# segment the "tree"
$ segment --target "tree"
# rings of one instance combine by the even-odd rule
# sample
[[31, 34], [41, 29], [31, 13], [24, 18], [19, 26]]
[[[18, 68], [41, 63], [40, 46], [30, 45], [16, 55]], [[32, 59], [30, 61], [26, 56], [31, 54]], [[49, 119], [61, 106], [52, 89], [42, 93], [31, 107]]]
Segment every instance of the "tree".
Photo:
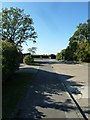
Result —
[[25, 40], [33, 40], [31, 41], [36, 42], [37, 34], [34, 29], [33, 24], [32, 26], [33, 22], [33, 21], [31, 17], [29, 16], [31, 15], [27, 15], [23, 12], [25, 11], [18, 8], [9, 7], [11, 8], [7, 9], [9, 8], [2, 9], [2, 13], [0, 13], [1, 16], [2, 14], [2, 19], [0, 19], [0, 34], [2, 37], [3, 42], [6, 39], [8, 39], [8, 41], [14, 43], [16, 46], [21, 47], [22, 47], [22, 43], [25, 42], [27, 41]]
[[37, 48], [35, 47], [31, 47], [33, 48], [29, 48], [28, 50], [30, 53], [31, 54], [35, 54], [35, 52]]
[[56, 58], [57, 60], [61, 60], [61, 58], [60, 53], [57, 53]]
[[77, 26], [77, 30], [75, 31], [73, 35], [70, 39], [69, 41], [72, 42], [73, 40], [78, 41], [82, 41], [82, 39], [86, 39], [90, 44], [90, 18], [89, 21], [88, 19], [86, 23], [81, 23]]
[[77, 59], [80, 61], [82, 61], [87, 62], [85, 61], [89, 62], [90, 62], [90, 44], [86, 41], [88, 40], [84, 39], [83, 40], [78, 42], [78, 47], [75, 53], [77, 57]]
[[63, 51], [62, 49], [60, 53], [57, 53], [56, 58], [58, 60], [65, 60], [65, 50], [67, 49], [63, 49]]
[[65, 60], [72, 61], [73, 59], [73, 53], [69, 46], [68, 46], [65, 51]]
[[66, 48], [65, 57], [66, 60], [74, 60], [85, 61], [89, 62], [90, 60], [90, 51], [89, 53], [90, 49], [90, 20], [87, 20], [87, 22], [82, 24], [83, 23], [79, 24], [80, 25], [76, 28], [78, 29], [74, 32], [73, 36], [69, 39], [69, 46]]
[[77, 57], [75, 53], [78, 47], [78, 45], [76, 39], [73, 39], [73, 37], [70, 38], [69, 46], [66, 48], [65, 53], [65, 60], [72, 60], [70, 61], [74, 60], [77, 60]]
[[[76, 61], [81, 61], [90, 62], [90, 19], [85, 23], [80, 23], [78, 27], [77, 25], [77, 28], [73, 35], [69, 40], [69, 44], [65, 50], [63, 55], [65, 60], [71, 61], [78, 60]], [[61, 52], [57, 54], [57, 58], [62, 59], [62, 50]]]

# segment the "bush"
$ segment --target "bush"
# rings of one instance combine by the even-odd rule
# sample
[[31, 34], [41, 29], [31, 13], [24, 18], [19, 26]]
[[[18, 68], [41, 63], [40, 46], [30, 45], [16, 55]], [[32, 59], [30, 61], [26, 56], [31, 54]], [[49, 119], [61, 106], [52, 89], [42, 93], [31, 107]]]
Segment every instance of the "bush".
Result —
[[26, 55], [23, 60], [24, 64], [30, 65], [31, 64], [35, 61], [34, 60], [31, 55]]
[[57, 60], [61, 60], [62, 58], [60, 53], [57, 53], [56, 58]]
[[4, 81], [10, 77], [19, 67], [19, 53], [16, 47], [13, 43], [11, 43], [6, 40], [2, 42], [2, 77], [3, 81]]

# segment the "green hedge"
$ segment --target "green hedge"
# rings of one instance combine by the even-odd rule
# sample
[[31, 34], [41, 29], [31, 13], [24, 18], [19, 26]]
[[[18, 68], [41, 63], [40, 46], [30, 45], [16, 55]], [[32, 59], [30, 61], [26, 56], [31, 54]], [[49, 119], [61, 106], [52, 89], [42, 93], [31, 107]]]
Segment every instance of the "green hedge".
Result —
[[33, 63], [34, 61], [34, 60], [31, 55], [26, 55], [23, 60], [23, 63], [29, 65]]
[[20, 56], [19, 58], [19, 53], [16, 47], [13, 43], [11, 43], [6, 40], [2, 42], [2, 77], [3, 81], [7, 80], [19, 67], [19, 60]]

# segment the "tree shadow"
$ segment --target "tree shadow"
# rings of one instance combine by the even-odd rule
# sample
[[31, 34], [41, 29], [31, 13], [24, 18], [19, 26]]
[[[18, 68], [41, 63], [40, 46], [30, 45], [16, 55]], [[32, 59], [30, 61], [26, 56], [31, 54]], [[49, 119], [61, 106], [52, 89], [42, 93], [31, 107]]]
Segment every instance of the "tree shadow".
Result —
[[84, 86], [82, 82], [78, 82], [78, 83], [74, 81], [73, 81], [69, 78], [73, 78], [75, 76], [71, 77], [67, 75], [58, 74], [60, 79], [61, 79], [61, 80], [67, 87], [71, 93], [77, 95], [77, 94], [81, 94], [80, 87]]
[[[33, 79], [31, 84], [27, 92], [23, 97], [18, 103], [16, 107], [16, 109], [12, 116], [14, 118], [28, 118], [41, 119], [47, 116], [44, 112], [43, 110], [48, 109], [56, 110], [61, 111], [68, 112], [72, 110], [77, 110], [77, 107], [75, 106], [73, 106], [72, 100], [68, 98], [65, 93], [67, 92], [65, 88], [62, 83], [64, 82], [65, 83], [68, 85], [71, 84], [73, 84], [73, 86], [83, 86], [80, 84], [75, 83], [77, 82], [68, 81], [68, 79], [75, 77], [73, 76], [67, 75], [54, 73], [53, 70], [51, 73], [52, 68], [50, 65], [49, 68], [47, 70], [39, 69], [36, 75]], [[37, 70], [34, 68], [24, 68], [23, 72], [24, 71], [33, 72]], [[77, 91], [79, 91], [73, 94], [79, 94], [80, 92], [77, 87]], [[59, 100], [57, 102], [55, 99], [57, 96]]]
[[41, 60], [39, 60], [35, 62], [40, 64], [38, 65], [47, 64], [65, 64], [72, 65], [81, 64], [81, 62], [77, 61], [71, 61], [59, 60], [60, 61], [51, 59], [49, 60], [51, 61], [47, 60], [43, 60], [45, 59]]
[[83, 112], [90, 114], [90, 110], [86, 110]]

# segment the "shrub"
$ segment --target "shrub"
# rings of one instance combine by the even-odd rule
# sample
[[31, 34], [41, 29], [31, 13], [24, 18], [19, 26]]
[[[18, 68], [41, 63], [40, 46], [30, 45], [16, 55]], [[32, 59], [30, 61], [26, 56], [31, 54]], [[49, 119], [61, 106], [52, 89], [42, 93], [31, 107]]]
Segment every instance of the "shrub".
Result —
[[56, 58], [57, 60], [61, 60], [62, 58], [60, 54], [61, 53], [57, 53]]
[[31, 55], [26, 55], [23, 60], [24, 64], [30, 65], [31, 64], [35, 61], [34, 60]]
[[2, 75], [3, 81], [4, 81], [10, 77], [19, 67], [19, 53], [16, 47], [13, 43], [11, 43], [6, 40], [2, 42]]

